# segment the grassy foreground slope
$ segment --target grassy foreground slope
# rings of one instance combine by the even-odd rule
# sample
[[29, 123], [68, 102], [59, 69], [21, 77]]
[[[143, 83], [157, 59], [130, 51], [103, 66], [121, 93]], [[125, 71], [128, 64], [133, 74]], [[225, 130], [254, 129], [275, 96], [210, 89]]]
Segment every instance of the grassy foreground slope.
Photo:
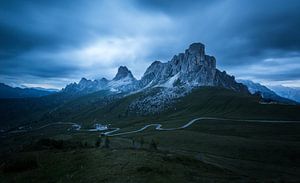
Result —
[[[103, 148], [103, 138], [100, 147], [95, 144], [99, 138], [99, 132], [68, 131], [68, 126], [54, 126], [29, 133], [23, 133], [2, 137], [0, 142], [1, 152], [0, 181], [9, 182], [152, 182], [300, 182], [300, 123], [274, 123], [210, 120], [202, 120], [185, 129], [174, 131], [157, 131], [151, 128], [139, 133], [114, 137], [110, 137], [110, 148]], [[138, 93], [122, 98], [117, 98], [106, 104], [97, 105], [101, 100], [95, 100], [94, 94], [71, 101], [59, 107], [53, 115], [58, 120], [79, 122], [90, 127], [95, 119], [99, 122], [111, 123], [113, 127], [120, 127], [122, 131], [126, 131], [138, 129], [149, 123], [160, 123], [165, 127], [178, 127], [197, 117], [220, 117], [234, 119], [247, 119], [300, 120], [299, 106], [292, 105], [260, 104], [258, 97], [239, 93], [220, 88], [204, 87], [193, 91], [190, 95], [178, 100], [176, 104], [161, 114], [144, 116], [138, 116], [127, 111], [127, 106], [134, 100], [144, 94]], [[71, 109], [77, 107], [85, 107], [73, 113]], [[157, 149], [153, 149], [152, 141], [156, 143]]]
[[179, 114], [194, 115], [201, 114], [201, 116], [214, 116], [226, 118], [247, 119], [263, 119], [292, 120], [300, 120], [300, 105], [269, 104], [262, 104], [259, 97], [252, 95], [245, 94], [236, 92], [222, 88], [218, 88], [204, 87], [199, 89], [194, 90], [190, 95], [188, 95], [178, 102], [176, 106], [177, 109], [184, 108], [183, 112], [179, 111], [179, 113], [173, 113], [173, 115], [181, 115]]

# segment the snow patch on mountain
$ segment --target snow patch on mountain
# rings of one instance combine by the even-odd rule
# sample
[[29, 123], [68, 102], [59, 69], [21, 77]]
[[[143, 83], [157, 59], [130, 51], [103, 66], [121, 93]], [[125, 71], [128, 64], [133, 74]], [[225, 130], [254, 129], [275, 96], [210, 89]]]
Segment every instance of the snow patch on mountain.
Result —
[[158, 85], [159, 86], [169, 88], [173, 88], [174, 86], [175, 81], [177, 80], [180, 74], [181, 73], [177, 73], [177, 74], [168, 79], [165, 83]]
[[110, 81], [109, 80], [108, 87], [117, 88], [121, 86], [132, 84], [133, 82], [132, 78], [131, 78], [127, 76], [124, 78], [122, 78], [118, 80], [114, 80]]

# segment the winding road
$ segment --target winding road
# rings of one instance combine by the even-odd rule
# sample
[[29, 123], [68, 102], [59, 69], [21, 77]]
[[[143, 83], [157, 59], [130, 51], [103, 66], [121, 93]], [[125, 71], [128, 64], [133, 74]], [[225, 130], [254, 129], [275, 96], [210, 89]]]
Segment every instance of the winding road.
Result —
[[[120, 128], [111, 128], [107, 131], [100, 134], [106, 136], [118, 136], [131, 134], [141, 132], [145, 130], [150, 127], [156, 127], [153, 129], [160, 131], [169, 131], [185, 129], [194, 123], [198, 121], [205, 120], [212, 120], [231, 121], [252, 122], [274, 123], [293, 123], [300, 122], [300, 121], [295, 121], [275, 120], [250, 120], [244, 119], [246, 120], [240, 119], [228, 119], [224, 118], [206, 117], [200, 117], [192, 120], [182, 126], [178, 127], [170, 128], [162, 128], [162, 124], [158, 123], [149, 124], [139, 129], [131, 131], [116, 133], [117, 132], [121, 130]], [[14, 133], [29, 132], [39, 130], [50, 126], [57, 125], [76, 125], [76, 129], [75, 130], [79, 131], [83, 131], [87, 132], [92, 130], [88, 129], [81, 129], [81, 125], [78, 124], [73, 122], [58, 122], [54, 123], [51, 123], [34, 129], [26, 130], [18, 130], [7, 132], [10, 133]]]
[[[283, 121], [277, 120], [254, 120], [230, 119], [223, 118], [205, 117], [198, 117], [200, 118], [196, 118], [190, 121], [184, 125], [179, 127], [171, 128], [162, 128], [162, 125], [158, 123], [156, 124], [149, 124], [139, 129], [131, 131], [116, 133], [115, 132], [119, 131], [120, 129], [121, 128], [116, 128], [110, 131], [109, 131], [102, 133], [103, 135], [108, 136], [118, 136], [136, 133], [143, 131], [150, 127], [155, 127], [155, 130], [164, 131], [170, 131], [183, 129], [188, 127], [194, 123], [201, 120], [213, 120], [232, 121], [251, 122], [276, 123], [291, 123], [300, 122], [300, 121], [287, 121], [281, 120]], [[113, 134], [114, 132], [116, 134]]]
[[[81, 125], [78, 124], [73, 122], [54, 122], [56, 123], [51, 123], [44, 125], [40, 127], [38, 127], [34, 129], [27, 129], [15, 130], [4, 132], [2, 133], [17, 133], [28, 132], [40, 130], [47, 127], [57, 125], [78, 125], [80, 130], [81, 126]], [[17, 127], [18, 129], [23, 128], [25, 127], [23, 126], [19, 126], [21, 127]]]

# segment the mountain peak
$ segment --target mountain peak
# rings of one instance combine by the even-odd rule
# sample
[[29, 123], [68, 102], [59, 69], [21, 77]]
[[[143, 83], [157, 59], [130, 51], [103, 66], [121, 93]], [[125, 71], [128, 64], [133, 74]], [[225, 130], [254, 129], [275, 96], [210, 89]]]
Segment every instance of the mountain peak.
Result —
[[103, 77], [98, 81], [105, 82], [109, 82], [107, 81], [109, 80], [104, 77]]
[[163, 62], [156, 60], [150, 65], [162, 64], [161, 63]]
[[84, 77], [80, 79], [82, 80], [80, 81], [86, 81], [88, 80]]
[[135, 79], [130, 70], [125, 66], [120, 66], [118, 69], [118, 71], [116, 75], [113, 79], [114, 80], [118, 80], [128, 77], [135, 80]]
[[79, 84], [84, 84], [92, 80], [89, 80], [84, 77], [80, 79], [82, 80], [79, 81]]
[[189, 47], [187, 51], [191, 54], [200, 53], [202, 55], [206, 54], [205, 53], [205, 48], [204, 44], [200, 43], [192, 43]]

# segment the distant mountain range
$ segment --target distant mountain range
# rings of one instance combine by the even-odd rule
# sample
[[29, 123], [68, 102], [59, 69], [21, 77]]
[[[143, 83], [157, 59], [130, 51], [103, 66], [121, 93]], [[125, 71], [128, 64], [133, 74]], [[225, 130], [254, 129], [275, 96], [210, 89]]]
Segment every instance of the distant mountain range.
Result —
[[300, 88], [294, 87], [296, 88], [287, 87], [279, 85], [275, 86], [267, 86], [274, 91], [279, 95], [282, 97], [283, 97], [296, 101], [300, 103]]
[[40, 97], [55, 93], [56, 92], [57, 92], [56, 90], [52, 89], [49, 90], [40, 88], [26, 88], [12, 87], [7, 85], [3, 83], [0, 83], [0, 98], [25, 98], [36, 97]]
[[[275, 90], [276, 92], [265, 86], [255, 82], [248, 80], [236, 80], [241, 83], [242, 83], [247, 86], [250, 92], [250, 93], [254, 94], [258, 92], [260, 93], [263, 98], [267, 100], [281, 102], [281, 103], [298, 104], [294, 101], [298, 101], [293, 98], [290, 96], [295, 96], [300, 94], [299, 91], [295, 91], [294, 94], [295, 95], [288, 95], [290, 94], [289, 91], [291, 91], [291, 88], [283, 87], [279, 87], [281, 88], [281, 92], [277, 92], [280, 90], [279, 89]], [[283, 93], [283, 95], [281, 94], [279, 93]]]

